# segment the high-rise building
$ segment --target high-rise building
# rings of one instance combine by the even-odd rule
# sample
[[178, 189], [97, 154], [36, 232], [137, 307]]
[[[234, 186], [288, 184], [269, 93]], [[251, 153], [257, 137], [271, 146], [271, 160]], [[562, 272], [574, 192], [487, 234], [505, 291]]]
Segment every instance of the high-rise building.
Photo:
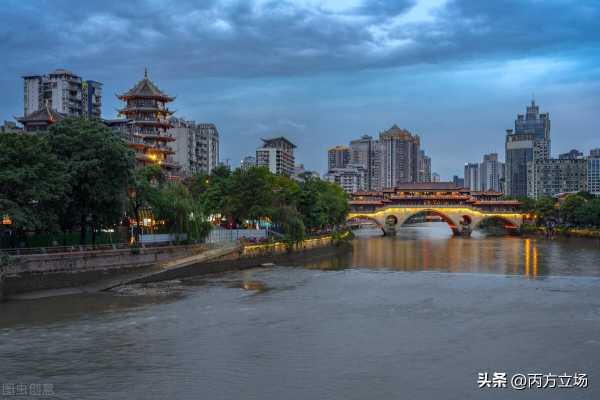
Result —
[[431, 177], [431, 182], [433, 183], [437, 183], [441, 181], [441, 179], [440, 175], [436, 172], [434, 172]]
[[256, 150], [256, 160], [257, 166], [263, 166], [268, 168], [271, 173], [279, 175], [291, 176], [293, 174], [295, 164], [294, 151], [295, 145], [284, 137], [276, 137], [278, 138], [266, 139], [262, 139], [263, 143], [262, 147]]
[[24, 117], [42, 110], [47, 104], [50, 109], [70, 117], [82, 117], [101, 118], [101, 112], [102, 84], [96, 81], [84, 80], [79, 76], [64, 69], [58, 69], [47, 75], [34, 75], [24, 76]]
[[588, 191], [588, 160], [583, 157], [571, 158], [564, 158], [540, 160], [530, 164], [530, 168], [534, 169], [529, 176], [530, 180], [528, 184], [529, 188], [529, 197], [537, 198], [548, 196], [554, 196], [560, 193], [564, 193], [584, 191]]
[[170, 118], [171, 128], [168, 129], [167, 134], [172, 135], [175, 139], [173, 145], [175, 152], [173, 157], [176, 163], [182, 166], [183, 173], [188, 176], [199, 173], [210, 174], [214, 168], [218, 165], [219, 159], [219, 135], [215, 125], [206, 123], [198, 123], [177, 118]]
[[[515, 123], [515, 134], [528, 133], [534, 134], [534, 140], [550, 142], [550, 121], [548, 113], [539, 113], [539, 105], [536, 105], [534, 100], [532, 100], [530, 105], [526, 108], [526, 115], [518, 114]], [[550, 154], [550, 146], [548, 146], [548, 154]]]
[[539, 161], [547, 160], [550, 156], [551, 147], [550, 130], [550, 119], [548, 113], [539, 113], [539, 107], [532, 101], [525, 115], [519, 114], [515, 122], [515, 130], [506, 130], [506, 153], [505, 178], [506, 194], [513, 197], [526, 196], [531, 193], [531, 188], [528, 188], [528, 182], [534, 182], [536, 177], [528, 177], [528, 173], [535, 173], [536, 169], [533, 165], [528, 166], [528, 163], [535, 163]]
[[328, 150], [328, 170], [335, 168], [345, 168], [350, 161], [351, 155], [351, 151], [349, 147], [343, 146], [337, 146]]
[[584, 154], [581, 152], [575, 149], [573, 149], [566, 153], [559, 154], [559, 159], [576, 159], [583, 158]]
[[244, 157], [240, 164], [240, 168], [244, 170], [246, 170], [254, 166], [256, 166], [256, 157], [254, 156], [248, 156]]
[[365, 186], [367, 190], [381, 190], [381, 147], [379, 141], [368, 135], [363, 135], [358, 139], [351, 141], [350, 144], [351, 154], [350, 163], [354, 165], [360, 165], [366, 169], [366, 181]]
[[432, 181], [431, 168], [431, 158], [425, 154], [424, 150], [419, 150], [419, 163], [418, 182], [423, 183], [428, 183]]
[[174, 98], [163, 93], [148, 77], [146, 70], [143, 78], [131, 89], [117, 97], [126, 103], [125, 107], [119, 110], [119, 114], [125, 116], [126, 120], [116, 121], [113, 126], [117, 126], [130, 148], [135, 151], [136, 165], [140, 167], [153, 164], [160, 165], [163, 170], [171, 179], [178, 175], [181, 167], [175, 160], [173, 156], [175, 152], [169, 144], [177, 139], [167, 131], [173, 126], [168, 118], [173, 114], [167, 107], [167, 103], [172, 102]]
[[362, 165], [349, 164], [346, 168], [336, 168], [330, 169], [324, 177], [325, 180], [338, 184], [342, 189], [348, 193], [354, 193], [358, 191], [366, 190], [367, 179], [367, 169]]
[[481, 191], [480, 167], [479, 163], [466, 163], [464, 169], [464, 187], [472, 191]]
[[491, 153], [483, 155], [483, 160], [480, 166], [479, 173], [481, 182], [480, 185], [480, 191], [487, 191], [500, 192], [500, 184], [501, 164], [498, 160], [498, 155], [495, 153]]
[[410, 132], [395, 125], [393, 125], [390, 129], [381, 133], [379, 140], [381, 144], [381, 162], [382, 180], [381, 184], [383, 188], [391, 188], [403, 183], [418, 183], [420, 139], [418, 135], [414, 135]]
[[588, 173], [587, 182], [587, 188], [589, 192], [596, 196], [600, 196], [600, 148], [592, 149], [589, 156], [587, 160], [587, 175]]

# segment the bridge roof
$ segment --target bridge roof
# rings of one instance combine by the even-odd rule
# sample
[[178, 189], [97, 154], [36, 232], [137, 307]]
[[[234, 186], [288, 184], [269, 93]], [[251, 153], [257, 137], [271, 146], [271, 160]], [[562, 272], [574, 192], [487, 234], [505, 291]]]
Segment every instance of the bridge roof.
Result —
[[383, 202], [379, 200], [352, 200], [348, 202], [348, 204], [353, 205], [383, 205]]
[[517, 200], [478, 200], [473, 202], [473, 205], [517, 205], [515, 206], [521, 205], [521, 202]]
[[406, 183], [397, 185], [391, 190], [396, 191], [467, 191], [468, 193], [469, 190], [462, 187], [458, 186], [452, 182], [431, 182], [429, 183]]

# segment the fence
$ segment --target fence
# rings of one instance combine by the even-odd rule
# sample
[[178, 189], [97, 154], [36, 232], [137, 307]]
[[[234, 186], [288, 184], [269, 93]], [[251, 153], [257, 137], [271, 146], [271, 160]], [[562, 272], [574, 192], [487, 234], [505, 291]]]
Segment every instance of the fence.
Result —
[[216, 228], [211, 231], [209, 235], [206, 239], [206, 243], [214, 243], [223, 242], [236, 241], [242, 238], [258, 240], [265, 239], [268, 237], [268, 231], [261, 229], [228, 229]]

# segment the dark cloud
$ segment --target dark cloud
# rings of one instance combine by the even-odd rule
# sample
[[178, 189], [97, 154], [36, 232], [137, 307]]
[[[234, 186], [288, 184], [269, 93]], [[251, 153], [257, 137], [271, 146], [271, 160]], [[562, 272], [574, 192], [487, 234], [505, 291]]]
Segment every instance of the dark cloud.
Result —
[[[267, 0], [192, 1], [132, 0], [126, 1], [6, 0], [0, 15], [0, 53], [2, 57], [1, 91], [8, 95], [0, 98], [0, 110], [6, 116], [18, 113], [22, 106], [22, 74], [49, 72], [53, 68], [66, 67], [88, 78], [105, 82], [105, 113], [110, 115], [115, 107], [112, 93], [129, 88], [147, 65], [152, 74], [161, 76], [159, 84], [179, 93], [177, 108], [190, 109], [206, 89], [194, 82], [201, 79], [228, 79], [232, 92], [245, 90], [244, 86], [257, 81], [268, 87], [269, 80], [308, 78], [335, 73], [351, 76], [385, 69], [422, 67], [448, 69], [464, 63], [485, 63], [536, 57], [576, 56], [581, 64], [598, 65], [600, 2], [576, 0], [521, 1], [451, 0], [425, 14], [412, 15], [420, 3], [415, 0], [366, 0], [352, 7], [334, 8], [314, 0], [285, 1]], [[334, 118], [321, 124], [305, 121], [326, 105], [306, 107], [302, 116], [287, 112], [275, 113], [273, 102], [289, 94], [283, 92], [265, 99], [255, 98], [255, 114], [243, 114], [234, 127], [237, 131], [286, 130], [302, 135], [324, 136], [317, 130], [339, 126]], [[597, 79], [600, 72], [596, 68], [560, 79]], [[241, 106], [238, 100], [224, 99], [223, 107]], [[211, 106], [217, 119], [228, 112]], [[343, 93], [359, 99], [365, 94], [348, 91]], [[365, 124], [383, 129], [383, 121]], [[253, 95], [239, 95], [241, 104]], [[376, 118], [378, 110], [364, 110]], [[288, 104], [302, 110], [303, 103]], [[431, 91], [427, 98], [435, 98], [438, 94]], [[212, 94], [219, 92], [214, 81]], [[302, 86], [312, 84], [301, 79]], [[321, 79], [315, 85], [328, 84]], [[389, 87], [390, 92], [402, 89]], [[246, 83], [233, 84], [236, 79]]]

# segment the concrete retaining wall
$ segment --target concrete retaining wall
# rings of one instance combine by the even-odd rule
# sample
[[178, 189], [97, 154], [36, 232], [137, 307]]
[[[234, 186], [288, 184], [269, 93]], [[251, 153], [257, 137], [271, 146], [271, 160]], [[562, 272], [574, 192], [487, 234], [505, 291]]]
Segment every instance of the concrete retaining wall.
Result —
[[192, 245], [188, 246], [168, 246], [151, 248], [127, 249], [64, 253], [17, 256], [4, 268], [4, 297], [15, 294], [39, 290], [52, 289], [80, 286], [95, 282], [101, 279], [121, 274], [140, 271], [151, 266], [177, 258], [191, 256], [206, 251], [208, 247], [204, 245]]
[[[209, 248], [203, 245], [195, 246], [177, 246], [153, 248], [131, 249], [23, 256], [18, 257], [5, 268], [4, 289], [0, 278], [0, 293], [5, 297], [16, 294], [40, 290], [65, 288], [86, 285], [121, 274], [138, 272], [145, 275], [154, 269], [150, 267], [171, 260], [187, 257], [204, 252]], [[248, 245], [241, 250], [230, 253], [215, 260], [162, 271], [132, 282], [146, 282], [167, 280], [191, 276], [249, 268], [259, 266], [265, 263], [280, 263], [284, 265], [291, 265], [298, 261], [305, 261], [311, 257], [331, 256], [341, 248], [336, 246], [330, 236], [318, 238], [308, 239], [290, 249], [283, 243]]]

